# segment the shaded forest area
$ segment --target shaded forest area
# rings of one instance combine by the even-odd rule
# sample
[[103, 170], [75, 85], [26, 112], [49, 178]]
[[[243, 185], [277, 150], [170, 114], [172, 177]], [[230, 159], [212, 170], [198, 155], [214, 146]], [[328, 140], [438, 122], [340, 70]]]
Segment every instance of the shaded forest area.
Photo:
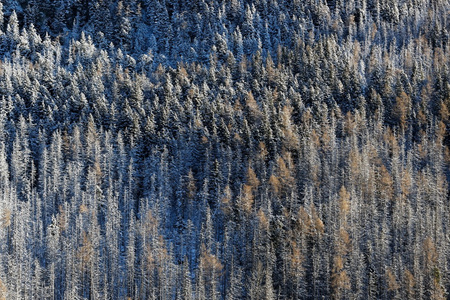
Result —
[[286, 1], [268, 0], [231, 0], [29, 1], [3, 0], [0, 15], [0, 299], [432, 299], [449, 299], [450, 287], [450, 139], [449, 0]]

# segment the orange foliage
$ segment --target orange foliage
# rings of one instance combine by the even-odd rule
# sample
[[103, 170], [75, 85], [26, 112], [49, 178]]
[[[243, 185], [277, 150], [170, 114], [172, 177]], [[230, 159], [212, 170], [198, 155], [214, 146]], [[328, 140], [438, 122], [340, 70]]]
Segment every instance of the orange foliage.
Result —
[[399, 147], [397, 139], [397, 137], [391, 129], [392, 128], [387, 128], [387, 129], [383, 135], [384, 141], [391, 152], [392, 153], [398, 153], [399, 151]]
[[333, 289], [333, 294], [335, 299], [339, 299], [340, 298], [343, 291], [348, 290], [349, 290], [351, 286], [350, 283], [350, 279], [347, 273], [344, 269], [344, 264], [343, 259], [342, 257], [338, 255], [333, 258], [333, 265], [331, 279], [331, 285]]
[[444, 102], [441, 102], [440, 106], [440, 110], [439, 115], [440, 113], [441, 120], [445, 122], [449, 120], [450, 116], [450, 112], [447, 106]]
[[300, 275], [304, 270], [303, 266], [304, 258], [304, 257], [301, 252], [301, 246], [299, 245], [294, 241], [292, 241], [291, 246], [291, 251], [290, 260], [293, 276]]
[[389, 172], [385, 166], [386, 165], [382, 165], [379, 169], [379, 191], [383, 193], [388, 199], [392, 199], [393, 193], [393, 180]]
[[357, 176], [360, 174], [360, 155], [358, 150], [352, 149], [349, 154], [349, 165], [351, 174], [356, 177]]
[[269, 179], [269, 183], [272, 190], [276, 195], [279, 195], [281, 188], [281, 183], [279, 179], [275, 176], [273, 175], [271, 175]]
[[340, 212], [342, 217], [345, 217], [348, 213], [350, 210], [350, 195], [346, 189], [345, 186], [342, 186], [339, 192], [339, 206]]
[[251, 117], [252, 116], [254, 118], [258, 118], [262, 116], [262, 113], [257, 102], [256, 101], [251, 91], [247, 93], [246, 100], [246, 105], [249, 111]]
[[208, 252], [205, 245], [203, 243], [201, 246], [201, 250], [200, 263], [203, 267], [203, 269], [205, 273], [206, 278], [211, 279], [211, 280], [222, 274], [223, 266], [220, 260], [214, 255]]
[[403, 131], [406, 128], [408, 116], [410, 114], [411, 108], [411, 100], [409, 96], [403, 91], [402, 91], [400, 95], [396, 99], [396, 103], [394, 107], [394, 113], [399, 122], [400, 127]]
[[257, 215], [260, 226], [267, 231], [269, 230], [269, 221], [265, 213], [260, 209]]
[[260, 182], [256, 175], [254, 171], [250, 166], [247, 170], [246, 179], [247, 184], [251, 186], [252, 188], [256, 188], [259, 186]]
[[304, 208], [305, 207], [301, 207], [299, 210], [298, 215], [298, 220], [300, 228], [300, 230], [302, 233], [311, 234], [313, 230], [313, 224], [311, 220], [311, 218], [307, 212]]
[[315, 129], [313, 129], [311, 133], [311, 140], [313, 144], [316, 149], [319, 149], [321, 145], [320, 140], [320, 139], [319, 135]]
[[7, 288], [6, 286], [0, 278], [0, 300], [6, 300], [7, 298]]
[[313, 204], [311, 206], [311, 214], [308, 214], [304, 207], [301, 207], [298, 212], [297, 216], [297, 220], [299, 228], [301, 233], [309, 235], [318, 234], [319, 236], [324, 233], [324, 227], [325, 227], [323, 222], [318, 215], [315, 208]]
[[260, 160], [265, 160], [266, 156], [268, 155], [268, 151], [265, 144], [262, 142], [259, 143], [259, 147], [258, 158], [262, 159]]
[[433, 267], [437, 262], [438, 256], [436, 248], [433, 242], [430, 237], [428, 237], [424, 240], [423, 245], [424, 254], [425, 262], [425, 266], [428, 267]]
[[61, 234], [66, 228], [66, 217], [64, 209], [61, 204], [59, 207], [59, 212], [57, 218], [57, 224]]
[[325, 227], [323, 222], [320, 218], [316, 211], [315, 207], [312, 203], [311, 206], [311, 216], [313, 220], [316, 232], [323, 235]]
[[399, 286], [397, 282], [395, 274], [392, 272], [391, 268], [388, 268], [386, 271], [386, 280], [388, 287], [388, 291], [395, 291], [399, 289]]
[[245, 213], [249, 213], [252, 211], [254, 200], [253, 190], [252, 186], [245, 184], [244, 183], [242, 190], [240, 200], [240, 207]]
[[79, 210], [80, 208], [80, 213], [81, 213], [83, 214], [88, 212], [89, 211], [88, 207], [84, 204], [81, 204]]
[[3, 212], [1, 219], [1, 223], [3, 228], [8, 228], [11, 224], [11, 211], [8, 209], [4, 209]]
[[[295, 182], [295, 180], [292, 176], [290, 168], [287, 166], [290, 166], [291, 159], [289, 155], [284, 159], [280, 157], [277, 160], [277, 169], [276, 169], [278, 176], [279, 179], [282, 184], [283, 188], [287, 188], [292, 187]], [[285, 163], [287, 162], [288, 164]]]
[[94, 250], [91, 239], [88, 233], [83, 231], [82, 236], [82, 245], [78, 250], [77, 254], [77, 258], [81, 261], [81, 267], [83, 271], [87, 270], [92, 259], [94, 252]]
[[350, 112], [348, 112], [345, 117], [344, 130], [344, 132], [348, 135], [349, 135], [353, 134], [355, 129], [357, 126], [354, 115]]
[[408, 299], [413, 299], [414, 297], [415, 278], [414, 277], [412, 273], [408, 270], [405, 270], [404, 275], [404, 288], [405, 288]]

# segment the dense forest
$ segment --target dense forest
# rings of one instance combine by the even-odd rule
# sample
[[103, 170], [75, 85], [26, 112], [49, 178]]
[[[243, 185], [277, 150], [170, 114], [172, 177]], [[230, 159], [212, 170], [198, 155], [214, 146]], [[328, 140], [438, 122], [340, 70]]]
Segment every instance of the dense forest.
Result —
[[450, 299], [450, 44], [450, 0], [189, 0], [63, 0], [1, 0], [0, 9], [0, 299]]

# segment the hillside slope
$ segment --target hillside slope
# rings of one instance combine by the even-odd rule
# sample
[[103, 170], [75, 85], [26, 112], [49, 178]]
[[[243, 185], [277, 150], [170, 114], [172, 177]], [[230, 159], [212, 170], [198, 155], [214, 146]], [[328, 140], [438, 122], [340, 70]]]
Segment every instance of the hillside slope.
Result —
[[449, 1], [270, 1], [266, 0], [198, 1], [58, 1], [7, 1], [2, 1], [0, 27], [0, 299], [349, 299], [446, 299], [450, 290], [450, 209], [449, 200], [450, 136]]

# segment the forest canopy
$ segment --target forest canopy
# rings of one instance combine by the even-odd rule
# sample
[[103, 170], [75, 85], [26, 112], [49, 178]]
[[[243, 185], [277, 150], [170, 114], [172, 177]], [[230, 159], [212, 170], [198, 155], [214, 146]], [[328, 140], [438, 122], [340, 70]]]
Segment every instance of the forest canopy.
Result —
[[282, 1], [278, 0], [149, 0], [43, 1], [2, 0], [0, 6], [0, 299], [349, 299], [446, 299], [450, 291], [450, 137], [449, 0]]

